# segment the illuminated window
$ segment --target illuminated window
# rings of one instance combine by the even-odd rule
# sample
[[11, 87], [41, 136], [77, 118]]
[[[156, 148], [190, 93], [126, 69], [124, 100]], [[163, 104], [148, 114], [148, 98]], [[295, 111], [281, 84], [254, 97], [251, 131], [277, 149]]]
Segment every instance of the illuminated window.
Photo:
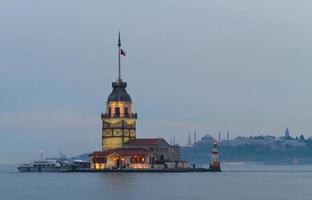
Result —
[[142, 156], [135, 156], [131, 157], [130, 161], [131, 159], [131, 163], [136, 164], [141, 163], [139, 164], [145, 163], [145, 158]]

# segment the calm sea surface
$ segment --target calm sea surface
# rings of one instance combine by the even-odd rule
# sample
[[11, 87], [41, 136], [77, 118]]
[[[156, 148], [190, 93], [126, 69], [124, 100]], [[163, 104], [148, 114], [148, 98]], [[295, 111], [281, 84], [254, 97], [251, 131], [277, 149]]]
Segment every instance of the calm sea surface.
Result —
[[303, 200], [312, 200], [312, 165], [296, 166], [290, 166], [246, 164], [223, 164], [224, 172], [220, 173], [110, 173], [20, 173], [16, 171], [16, 166], [0, 166], [0, 200], [53, 200], [57, 199], [92, 200], [116, 199], [139, 200], [143, 199], [152, 200], [182, 200], [186, 199], [213, 200]]

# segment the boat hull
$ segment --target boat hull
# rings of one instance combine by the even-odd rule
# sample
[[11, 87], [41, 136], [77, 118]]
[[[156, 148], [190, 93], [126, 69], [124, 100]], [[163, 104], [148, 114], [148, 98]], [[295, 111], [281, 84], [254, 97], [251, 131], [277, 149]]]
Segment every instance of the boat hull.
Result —
[[63, 172], [72, 171], [72, 168], [68, 167], [18, 167], [18, 171], [21, 172]]

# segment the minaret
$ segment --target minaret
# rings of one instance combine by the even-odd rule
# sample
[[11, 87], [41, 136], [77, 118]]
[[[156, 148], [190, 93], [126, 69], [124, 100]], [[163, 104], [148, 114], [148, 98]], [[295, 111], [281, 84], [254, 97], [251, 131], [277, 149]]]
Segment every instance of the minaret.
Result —
[[102, 124], [102, 150], [105, 150], [119, 148], [130, 139], [136, 139], [136, 123], [137, 115], [133, 109], [133, 104], [130, 95], [126, 92], [127, 83], [122, 81], [121, 76], [121, 66], [120, 57], [122, 53], [120, 35], [119, 33], [118, 42], [118, 77], [116, 81], [112, 83], [113, 90], [109, 96], [106, 103], [106, 112], [101, 114]]
[[221, 140], [221, 132], [219, 132], [218, 135], [218, 141], [220, 144]]

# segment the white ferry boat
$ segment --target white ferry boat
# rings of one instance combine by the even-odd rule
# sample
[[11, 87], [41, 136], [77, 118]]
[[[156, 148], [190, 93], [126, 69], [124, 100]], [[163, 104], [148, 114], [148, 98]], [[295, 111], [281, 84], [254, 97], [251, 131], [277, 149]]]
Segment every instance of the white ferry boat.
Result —
[[72, 170], [72, 166], [71, 165], [60, 160], [41, 160], [37, 161], [34, 161], [29, 163], [25, 163], [21, 165], [18, 167], [18, 171], [23, 172], [61, 172], [70, 171]]

